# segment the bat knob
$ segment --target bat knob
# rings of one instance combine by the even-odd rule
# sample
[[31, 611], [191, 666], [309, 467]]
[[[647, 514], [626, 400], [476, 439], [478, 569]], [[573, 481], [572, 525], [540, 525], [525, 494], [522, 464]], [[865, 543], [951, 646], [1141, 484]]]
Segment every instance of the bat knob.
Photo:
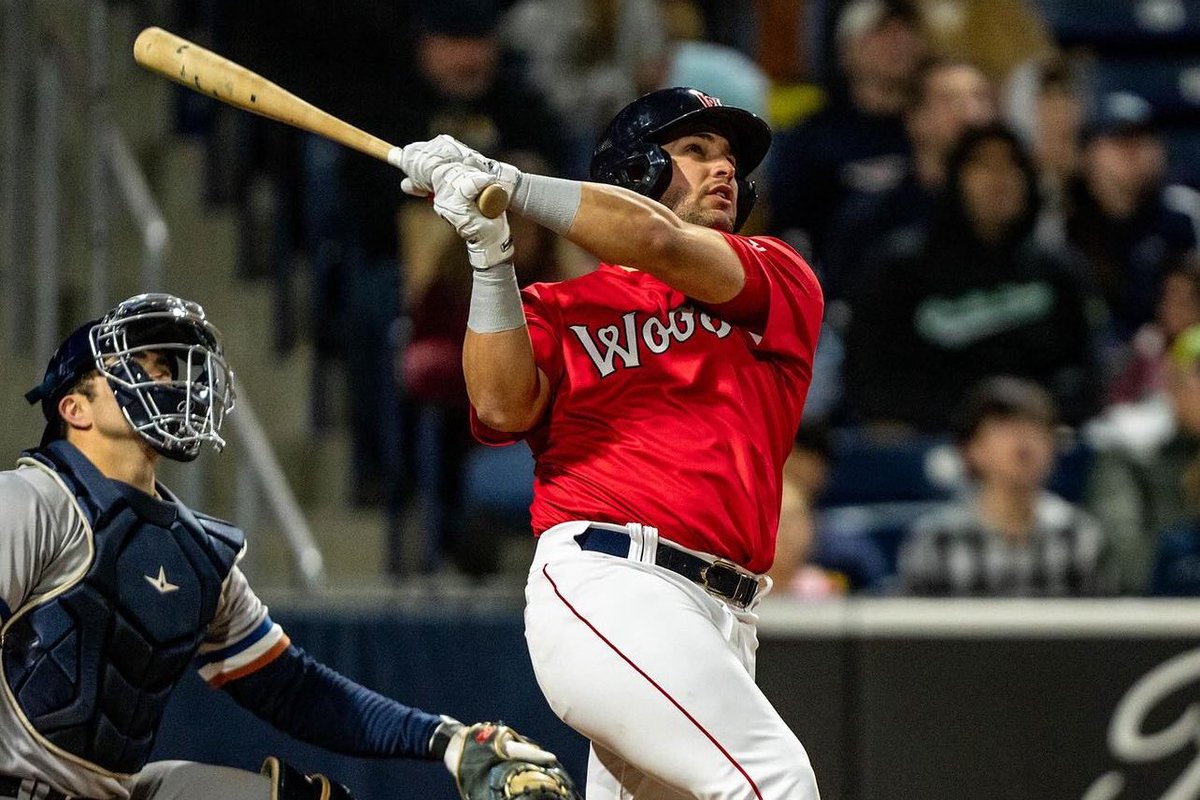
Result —
[[478, 197], [477, 204], [481, 214], [490, 219], [498, 218], [507, 209], [510, 199], [507, 191], [500, 184], [492, 184], [484, 189]]

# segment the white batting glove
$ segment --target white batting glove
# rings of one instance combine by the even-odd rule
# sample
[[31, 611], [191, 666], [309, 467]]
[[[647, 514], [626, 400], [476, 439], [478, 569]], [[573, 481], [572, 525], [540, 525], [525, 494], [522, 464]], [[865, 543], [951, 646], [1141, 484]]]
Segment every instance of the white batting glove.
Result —
[[415, 142], [403, 147], [397, 164], [406, 174], [400, 185], [404, 192], [413, 196], [424, 197], [434, 193], [433, 171], [438, 167], [450, 164], [460, 164], [469, 158], [481, 163], [487, 160], [482, 155], [451, 136], [442, 134], [429, 141]]
[[477, 153], [464, 158], [462, 163], [466, 166], [474, 167], [490, 174], [493, 178], [492, 182], [501, 186], [511, 201], [522, 177], [522, 173], [513, 165], [485, 157]]
[[506, 212], [493, 220], [483, 216], [477, 205], [477, 199], [484, 189], [496, 182], [493, 174], [459, 164], [445, 164], [434, 169], [431, 178], [434, 188], [434, 210], [443, 219], [450, 223], [466, 243], [470, 262], [475, 270], [485, 270], [502, 263], [509, 262], [513, 259], [513, 248]]

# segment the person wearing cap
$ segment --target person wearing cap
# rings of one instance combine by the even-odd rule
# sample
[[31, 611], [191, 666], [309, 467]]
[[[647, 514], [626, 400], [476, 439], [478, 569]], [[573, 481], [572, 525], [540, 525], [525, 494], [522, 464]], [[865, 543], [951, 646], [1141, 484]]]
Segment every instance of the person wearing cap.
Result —
[[[526, 585], [525, 632], [534, 673], [552, 710], [591, 742], [586, 795], [591, 800], [741, 797], [818, 800], [816, 775], [803, 745], [754, 682], [757, 606], [769, 587], [782, 499], [782, 472], [805, 402], [823, 307], [821, 288], [804, 259], [778, 238], [739, 235], [757, 196], [752, 174], [770, 147], [771, 131], [758, 116], [691, 87], [670, 87], [637, 98], [615, 116], [593, 151], [589, 183], [526, 173], [486, 157], [447, 136], [404, 147], [405, 190], [433, 196], [433, 207], [464, 238], [474, 275], [463, 362], [475, 436], [485, 444], [528, 443], [535, 461], [531, 518], [538, 542]], [[509, 209], [565, 237], [602, 261], [597, 271], [569, 280], [518, 288], [506, 212], [490, 220], [475, 206], [481, 192], [494, 184], [509, 192]]]
[[895, 186], [901, 179], [911, 151], [902, 115], [911, 93], [911, 85], [926, 50], [919, 13], [907, 0], [854, 0], [843, 8], [836, 26], [837, 59], [844, 74], [844, 89], [832, 92], [829, 104], [815, 115], [777, 137], [769, 165], [769, 231], [796, 244], [823, 274], [830, 226], [850, 192], [877, 194]]
[[1102, 294], [1110, 314], [1109, 336], [1116, 346], [1127, 343], [1141, 326], [1152, 320], [1166, 263], [1197, 247], [1200, 228], [1200, 200], [1195, 191], [1181, 186], [1168, 186], [1165, 181], [1166, 152], [1155, 122], [1153, 108], [1140, 96], [1127, 92], [1115, 92], [1102, 96], [1082, 132], [1082, 170], [1068, 185], [1065, 201], [1067, 239], [1083, 254], [1086, 274]]
[[1092, 516], [1045, 489], [1055, 464], [1057, 413], [1051, 396], [1035, 383], [1005, 375], [982, 380], [964, 399], [955, 419], [954, 435], [970, 484], [968, 495], [918, 519], [900, 550], [897, 567], [903, 593], [922, 596], [1003, 596], [1046, 597], [1106, 595], [1112, 591], [1104, 533]]
[[555, 767], [554, 757], [503, 727], [463, 724], [412, 708], [361, 687], [303, 653], [271, 618], [237, 565], [247, 544], [239, 528], [189, 508], [155, 477], [159, 458], [192, 462], [206, 444], [222, 449], [221, 424], [234, 406], [234, 385], [218, 332], [199, 305], [168, 294], [143, 294], [121, 302], [103, 317], [80, 326], [58, 348], [28, 400], [40, 404], [46, 423], [40, 447], [24, 452], [15, 470], [0, 472], [0, 710], [0, 798], [138, 800], [350, 800], [349, 790], [321, 775], [307, 776], [272, 756], [259, 774], [226, 767], [179, 761], [149, 761], [162, 716], [176, 683], [194, 666], [205, 681], [277, 728], [303, 741], [351, 756], [441, 759], [462, 787], [477, 787], [488, 766], [513, 757]]

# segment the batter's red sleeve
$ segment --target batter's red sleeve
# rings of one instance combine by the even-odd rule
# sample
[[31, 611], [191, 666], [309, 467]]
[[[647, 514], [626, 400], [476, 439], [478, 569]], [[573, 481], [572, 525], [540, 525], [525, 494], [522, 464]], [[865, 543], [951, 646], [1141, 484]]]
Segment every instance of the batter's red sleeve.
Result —
[[[747, 237], [723, 233], [740, 260], [746, 273], [746, 285], [739, 295], [726, 303], [710, 306], [715, 315], [729, 322], [747, 327], [752, 333], [751, 341], [753, 348], [786, 358], [801, 360], [810, 366], [814, 354], [824, 308], [823, 293], [817, 278], [803, 258], [789, 245], [774, 237]], [[722, 314], [722, 308], [728, 308], [729, 315]], [[755, 322], [746, 326], [746, 319], [751, 319]]]
[[[522, 302], [536, 365], [548, 376], [552, 388], [557, 385], [564, 371], [561, 343], [555, 322], [558, 314], [551, 297], [551, 284], [533, 284], [522, 291]], [[525, 438], [526, 434], [497, 431], [480, 422], [473, 405], [470, 409], [470, 423], [473, 436], [484, 445], [501, 446], [512, 444]]]

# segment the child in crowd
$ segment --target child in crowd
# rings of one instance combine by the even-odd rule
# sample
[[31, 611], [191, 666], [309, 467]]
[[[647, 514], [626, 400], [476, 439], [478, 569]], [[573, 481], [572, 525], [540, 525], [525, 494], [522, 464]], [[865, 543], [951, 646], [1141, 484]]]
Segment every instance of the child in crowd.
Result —
[[1099, 526], [1088, 514], [1045, 489], [1055, 463], [1057, 412], [1050, 395], [1036, 383], [1012, 377], [988, 377], [970, 392], [956, 419], [954, 434], [972, 484], [969, 494], [919, 519], [900, 551], [899, 572], [905, 593], [930, 596], [1079, 596], [1107, 594], [1112, 590], [1106, 562], [1106, 542]]

